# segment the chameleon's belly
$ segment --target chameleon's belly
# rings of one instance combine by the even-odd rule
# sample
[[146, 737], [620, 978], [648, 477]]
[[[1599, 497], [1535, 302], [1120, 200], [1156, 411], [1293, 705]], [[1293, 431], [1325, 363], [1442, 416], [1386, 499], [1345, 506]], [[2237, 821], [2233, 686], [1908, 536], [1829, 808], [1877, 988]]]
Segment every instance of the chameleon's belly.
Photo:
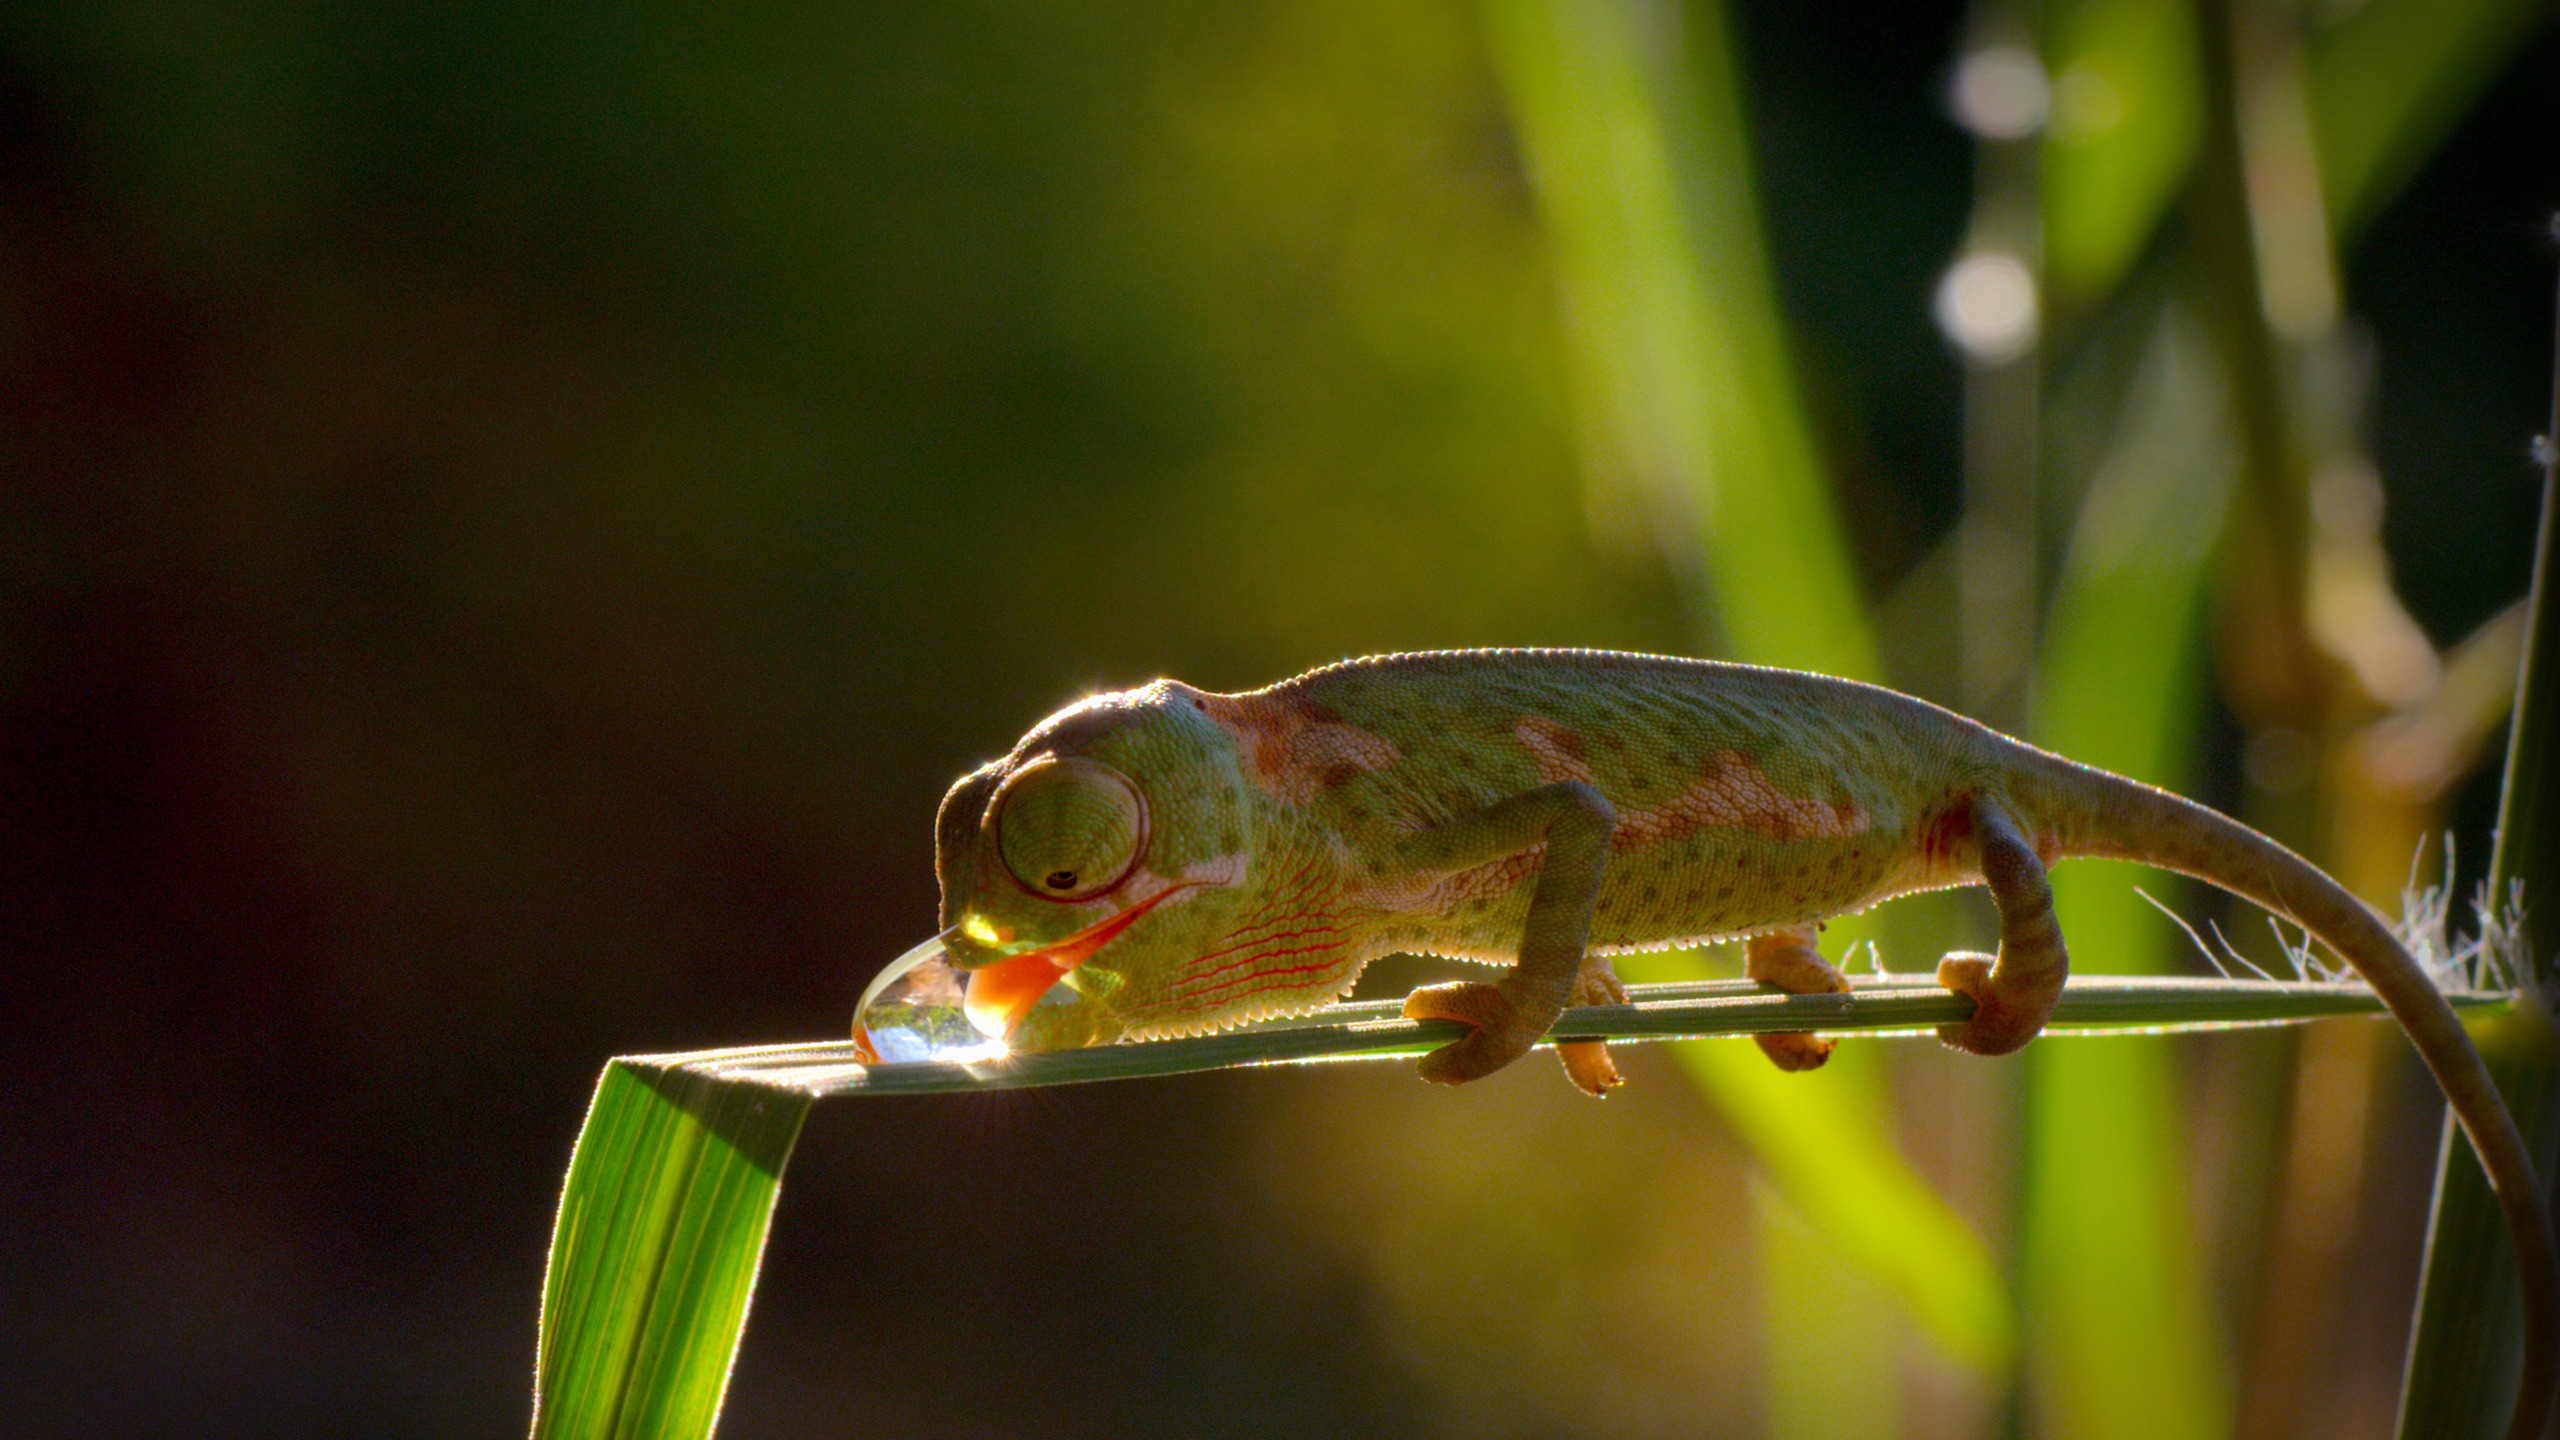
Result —
[[1708, 832], [1688, 840], [1614, 854], [1604, 876], [1594, 921], [1592, 944], [1602, 950], [1633, 950], [1727, 938], [1786, 924], [1811, 922], [1870, 904], [1900, 863], [1892, 838], [1870, 833], [1789, 841]]

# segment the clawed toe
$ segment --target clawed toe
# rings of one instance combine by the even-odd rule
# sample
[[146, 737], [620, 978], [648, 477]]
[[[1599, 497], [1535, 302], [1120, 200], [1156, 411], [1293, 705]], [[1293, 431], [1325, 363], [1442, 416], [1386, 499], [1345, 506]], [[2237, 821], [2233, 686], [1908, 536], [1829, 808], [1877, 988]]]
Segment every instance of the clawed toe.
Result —
[[1624, 1082], [1603, 1040], [1559, 1042], [1556, 1052], [1570, 1080], [1578, 1089], [1596, 1098], [1605, 1098], [1607, 1092]]
[[1756, 1034], [1753, 1038], [1764, 1053], [1780, 1070], [1792, 1073], [1817, 1069], [1825, 1063], [1835, 1047], [1835, 1042], [1805, 1032]]

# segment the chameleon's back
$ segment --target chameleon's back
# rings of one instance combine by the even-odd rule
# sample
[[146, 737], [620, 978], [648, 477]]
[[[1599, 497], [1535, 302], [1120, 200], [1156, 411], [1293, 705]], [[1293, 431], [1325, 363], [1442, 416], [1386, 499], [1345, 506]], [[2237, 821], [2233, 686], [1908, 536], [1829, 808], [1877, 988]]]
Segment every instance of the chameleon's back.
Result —
[[[1801, 673], [1694, 660], [1569, 650], [1428, 652], [1349, 662], [1295, 678], [1254, 697], [1371, 743], [1373, 763], [1336, 767], [1303, 800], [1346, 838], [1378, 845], [1537, 786], [1575, 780], [1597, 787], [1618, 813], [1593, 939], [1603, 949], [1639, 948], [1729, 935], [1783, 921], [1816, 919], [1957, 876], [1927, 874], [1918, 832], [1983, 770], [1984, 747], [2007, 743], [1945, 710], [1874, 687]], [[1499, 954], [1526, 899], [1516, 887], [1423, 925], [1413, 940], [1436, 949]]]

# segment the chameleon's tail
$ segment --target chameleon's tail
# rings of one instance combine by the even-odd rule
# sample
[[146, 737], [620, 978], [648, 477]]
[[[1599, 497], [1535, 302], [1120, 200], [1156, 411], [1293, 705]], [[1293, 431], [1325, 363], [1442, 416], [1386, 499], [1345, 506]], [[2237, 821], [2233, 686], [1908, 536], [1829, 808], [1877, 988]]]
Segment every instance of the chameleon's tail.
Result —
[[2523, 1138], [2469, 1036], [2424, 969], [2376, 913], [2311, 864], [2270, 838], [2191, 800], [2037, 751], [2041, 762], [2029, 768], [2042, 782], [2020, 797], [2054, 836], [2061, 853], [2127, 860], [2177, 871], [2240, 896], [2298, 924], [2349, 963], [2397, 1018], [2440, 1085], [2481, 1160], [2504, 1211], [2520, 1263], [2524, 1332], [2520, 1387], [2509, 1440], [2534, 1440], [2542, 1434], [2560, 1384], [2560, 1247]]

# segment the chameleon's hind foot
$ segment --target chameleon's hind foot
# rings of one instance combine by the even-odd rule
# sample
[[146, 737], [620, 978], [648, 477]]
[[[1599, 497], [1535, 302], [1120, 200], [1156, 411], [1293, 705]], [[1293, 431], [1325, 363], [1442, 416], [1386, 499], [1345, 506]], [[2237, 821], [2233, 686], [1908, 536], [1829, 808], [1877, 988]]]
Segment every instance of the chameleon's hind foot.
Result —
[[[1813, 928], [1800, 926], [1751, 937], [1746, 943], [1746, 972], [1749, 978], [1792, 994], [1846, 993], [1852, 988], [1846, 974], [1822, 959], [1815, 947]], [[1799, 1072], [1820, 1068], [1835, 1048], [1835, 1042], [1803, 1031], [1753, 1036], [1763, 1053], [1782, 1071]]]
[[1486, 1077], [1525, 1055], [1553, 1020], [1534, 1024], [1500, 986], [1479, 982], [1455, 982], [1416, 989], [1407, 996], [1402, 1011], [1405, 1018], [1451, 1020], [1473, 1027], [1472, 1034], [1424, 1055], [1418, 1065], [1419, 1076], [1430, 1083], [1455, 1086]]
[[[1604, 1098], [1607, 1092], [1624, 1082], [1607, 1049], [1605, 1040], [1563, 1041], [1554, 1047], [1571, 1083], [1594, 1098]], [[1569, 1006], [1622, 1005], [1629, 1001], [1626, 987], [1615, 975], [1605, 956], [1587, 957], [1568, 1002]]]
[[1963, 951], [1943, 957], [1936, 973], [1939, 985], [1975, 1000], [1975, 1013], [1964, 1022], [1939, 1026], [1938, 1035], [1949, 1046], [1982, 1056], [2014, 1053], [2036, 1037], [2058, 1003], [2067, 978], [2069, 957], [2054, 915], [2043, 861], [2002, 808], [1986, 800], [1977, 802], [1973, 813], [1980, 836], [1980, 871], [2001, 915], [1998, 956]]
[[1942, 957], [1935, 973], [1938, 984], [1952, 992], [1973, 999], [1977, 1009], [1967, 1021], [1938, 1026], [1937, 1034], [1944, 1044], [1972, 1054], [1994, 1056], [2014, 1053], [2036, 1038], [2052, 1008], [2052, 999], [2010, 994], [1995, 981], [1996, 957], [1976, 952], [1953, 952]]

